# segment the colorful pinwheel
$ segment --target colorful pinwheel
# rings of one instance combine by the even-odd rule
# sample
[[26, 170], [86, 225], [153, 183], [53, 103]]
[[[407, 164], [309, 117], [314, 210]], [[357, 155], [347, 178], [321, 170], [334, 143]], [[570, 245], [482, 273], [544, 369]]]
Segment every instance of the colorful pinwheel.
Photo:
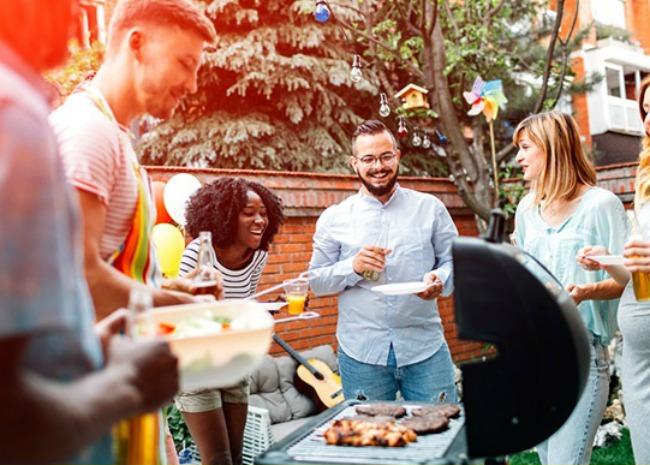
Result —
[[495, 80], [484, 82], [480, 76], [475, 79], [471, 92], [463, 92], [463, 96], [472, 107], [468, 112], [468, 115], [473, 116], [483, 113], [487, 121], [490, 122], [494, 120], [498, 114], [499, 107], [503, 108], [507, 100], [503, 92], [503, 88], [501, 80]]
[[474, 81], [471, 92], [463, 92], [464, 99], [472, 106], [467, 115], [474, 116], [483, 113], [489, 125], [495, 193], [495, 204], [497, 203], [500, 193], [499, 189], [498, 168], [496, 158], [494, 128], [493, 121], [497, 117], [499, 108], [503, 108], [507, 102], [507, 100], [503, 92], [502, 80], [492, 80], [485, 83], [479, 75]]

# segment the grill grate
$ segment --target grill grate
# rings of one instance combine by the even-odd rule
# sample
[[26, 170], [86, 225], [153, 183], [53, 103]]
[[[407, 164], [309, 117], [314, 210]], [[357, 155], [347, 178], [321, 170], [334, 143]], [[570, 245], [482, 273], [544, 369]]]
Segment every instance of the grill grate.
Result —
[[[322, 424], [309, 435], [288, 448], [287, 453], [296, 462], [345, 463], [353, 464], [358, 463], [384, 465], [395, 463], [403, 464], [408, 463], [421, 463], [437, 459], [442, 459], [464, 423], [464, 411], [459, 418], [451, 420], [449, 424], [449, 429], [441, 433], [425, 435], [418, 435], [417, 441], [409, 444], [404, 447], [356, 447], [327, 445], [323, 437], [324, 432], [333, 420], [356, 415], [355, 406], [349, 406], [333, 417]], [[404, 405], [408, 413], [418, 405]]]

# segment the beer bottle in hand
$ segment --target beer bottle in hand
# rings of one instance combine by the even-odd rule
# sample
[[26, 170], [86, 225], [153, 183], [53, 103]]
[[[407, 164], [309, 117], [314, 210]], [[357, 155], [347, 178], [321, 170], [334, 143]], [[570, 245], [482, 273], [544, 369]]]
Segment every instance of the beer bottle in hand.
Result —
[[199, 235], [199, 248], [197, 260], [197, 272], [193, 284], [196, 289], [196, 294], [215, 294], [217, 282], [213, 277], [213, 272], [215, 261], [215, 254], [211, 238], [211, 232], [207, 231], [202, 231]]
[[[122, 420], [114, 426], [113, 430], [116, 465], [159, 465], [164, 455], [164, 446], [161, 440], [163, 433], [161, 428], [162, 420], [160, 412], [150, 412], [128, 419]], [[152, 320], [146, 317], [153, 307], [152, 294], [148, 289], [135, 288], [130, 291], [129, 306], [129, 311], [127, 323], [127, 335], [133, 338], [153, 337], [155, 333]]]

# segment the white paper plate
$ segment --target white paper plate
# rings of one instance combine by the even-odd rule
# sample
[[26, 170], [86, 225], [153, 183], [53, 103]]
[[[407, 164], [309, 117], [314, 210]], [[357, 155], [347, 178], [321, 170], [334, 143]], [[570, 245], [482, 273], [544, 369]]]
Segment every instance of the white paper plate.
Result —
[[277, 311], [286, 306], [287, 306], [287, 302], [279, 301], [281, 302], [260, 302], [260, 304], [264, 309], [265, 310], [270, 312]]
[[613, 265], [624, 265], [624, 257], [621, 255], [597, 255], [595, 256], [587, 256], [585, 257], [606, 266]]
[[371, 289], [376, 292], [382, 293], [386, 295], [397, 295], [416, 294], [424, 291], [430, 286], [420, 280], [415, 282], [407, 282], [386, 284], [372, 287]]

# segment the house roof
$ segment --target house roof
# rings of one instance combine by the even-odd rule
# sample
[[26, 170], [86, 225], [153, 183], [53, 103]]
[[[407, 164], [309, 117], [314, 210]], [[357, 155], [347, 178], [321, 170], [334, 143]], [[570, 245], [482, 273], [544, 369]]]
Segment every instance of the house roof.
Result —
[[410, 83], [412, 84], [409, 84], [398, 92], [395, 96], [395, 97], [399, 98], [403, 95], [411, 91], [416, 91], [424, 94], [428, 94], [428, 90], [424, 88], [417, 85]]

